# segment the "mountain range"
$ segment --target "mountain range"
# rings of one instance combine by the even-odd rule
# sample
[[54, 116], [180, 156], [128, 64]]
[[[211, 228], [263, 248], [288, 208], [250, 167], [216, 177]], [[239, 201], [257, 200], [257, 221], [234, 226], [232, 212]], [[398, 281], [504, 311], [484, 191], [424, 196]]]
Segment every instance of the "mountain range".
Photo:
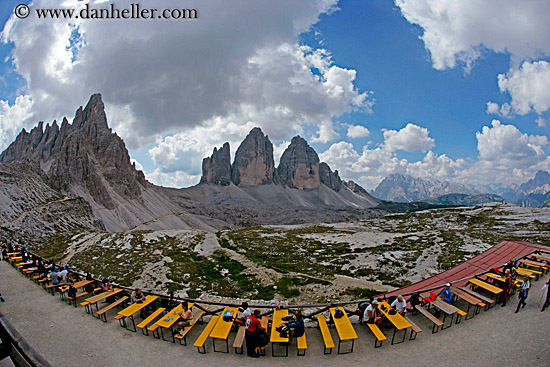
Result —
[[[29, 132], [23, 129], [14, 141], [0, 156], [0, 218], [5, 228], [16, 229], [24, 219], [28, 225], [26, 230], [45, 234], [76, 226], [113, 232], [134, 229], [176, 229], [194, 228], [212, 231], [221, 229], [264, 224], [292, 224], [310, 222], [332, 222], [368, 218], [386, 213], [381, 209], [373, 209], [382, 203], [370, 195], [356, 183], [341, 181], [337, 171], [332, 171], [326, 163], [320, 162], [317, 153], [299, 136], [294, 137], [282, 156], [278, 168], [273, 162], [273, 144], [259, 128], [254, 128], [237, 149], [234, 161], [230, 163], [230, 145], [226, 143], [203, 161], [203, 174], [199, 184], [189, 188], [178, 189], [159, 187], [147, 181], [143, 173], [132, 164], [123, 140], [109, 128], [101, 96], [95, 93], [84, 108], [79, 107], [71, 124], [65, 117], [59, 126], [56, 121], [45, 126], [42, 121]], [[66, 208], [55, 219], [45, 220], [45, 216], [60, 204]]]

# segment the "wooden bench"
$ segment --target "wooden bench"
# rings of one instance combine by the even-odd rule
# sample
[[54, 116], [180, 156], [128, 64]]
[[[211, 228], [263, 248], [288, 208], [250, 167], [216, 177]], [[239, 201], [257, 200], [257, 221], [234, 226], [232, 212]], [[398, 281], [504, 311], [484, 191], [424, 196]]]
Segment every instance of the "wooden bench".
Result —
[[[324, 354], [328, 354], [332, 354], [332, 349], [335, 348], [335, 344], [329, 330], [326, 320], [325, 316], [322, 314], [318, 314], [317, 317], [319, 328], [321, 332], [323, 338], [324, 344]], [[330, 351], [327, 353], [327, 349], [328, 350]]]
[[183, 339], [183, 345], [187, 345], [186, 341], [186, 337], [187, 335], [196, 323], [201, 319], [205, 312], [202, 310], [197, 310], [197, 311], [193, 313], [193, 318], [190, 322], [190, 325], [184, 327], [183, 332], [179, 333], [175, 335], [175, 338], [179, 340], [181, 346]]
[[424, 316], [434, 324], [432, 328], [432, 334], [438, 332], [440, 327], [443, 326], [443, 322], [437, 318], [425, 309], [419, 305], [415, 305], [415, 309]]
[[366, 325], [368, 326], [370, 330], [374, 335], [376, 339], [375, 340], [375, 348], [381, 347], [382, 346], [382, 342], [387, 339], [386, 337], [379, 328], [376, 324], [367, 323]]
[[243, 354], [243, 345], [245, 337], [245, 333], [246, 327], [244, 326], [240, 326], [239, 328], [233, 344], [233, 348], [234, 348], [236, 354]]
[[418, 333], [422, 332], [422, 329], [419, 327], [412, 321], [408, 317], [404, 316], [403, 316], [411, 325], [411, 332], [409, 340], [415, 340]]
[[82, 293], [78, 293], [73, 297], [67, 297], [68, 304], [70, 305], [72, 302], [74, 305], [74, 307], [77, 307], [77, 299], [81, 297], [85, 296], [89, 294], [88, 292], [80, 292]]
[[493, 306], [496, 302], [493, 300], [470, 289], [466, 287], [461, 287], [460, 289], [479, 299], [485, 303], [485, 310], [487, 310]]
[[165, 311], [165, 308], [159, 308], [140, 323], [135, 327], [142, 329], [143, 334], [148, 336], [148, 332], [149, 330], [146, 326], [150, 323], [163, 312]]
[[[462, 317], [467, 316], [467, 314], [466, 312], [462, 310], [457, 308], [458, 310], [457, 312], [458, 316], [455, 321], [455, 324], [459, 324], [461, 321]], [[456, 307], [455, 305], [454, 307]]]
[[[206, 354], [205, 343], [211, 332], [217, 323], [220, 316], [213, 316], [207, 325], [197, 339], [194, 344], [194, 346], [198, 348], [198, 352], [201, 354]], [[202, 352], [201, 350], [202, 347]]]
[[58, 283], [60, 284], [52, 285], [48, 285], [46, 286], [46, 290], [51, 293], [52, 296], [56, 295], [55, 294], [56, 288], [61, 287], [65, 285], [64, 283]]
[[297, 338], [297, 355], [300, 356], [305, 356], [305, 353], [307, 349], [307, 344], [305, 331], [304, 330], [304, 334], [301, 336]]
[[128, 298], [129, 297], [125, 296], [108, 305], [97, 311], [97, 317], [106, 323], [107, 322], [106, 313], [108, 311], [121, 304], [127, 300]]

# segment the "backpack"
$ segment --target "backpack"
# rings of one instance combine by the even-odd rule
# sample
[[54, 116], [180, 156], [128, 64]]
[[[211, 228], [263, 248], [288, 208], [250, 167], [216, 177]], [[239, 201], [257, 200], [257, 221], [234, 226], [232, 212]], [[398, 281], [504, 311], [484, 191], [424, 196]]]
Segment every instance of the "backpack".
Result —
[[264, 347], [268, 344], [269, 340], [269, 338], [267, 332], [263, 329], [258, 329], [258, 335], [257, 333], [258, 339], [258, 344], [260, 347]]
[[358, 309], [360, 310], [361, 314], [364, 314], [366, 308], [368, 307], [369, 303], [367, 302], [361, 302], [360, 304], [359, 302]]

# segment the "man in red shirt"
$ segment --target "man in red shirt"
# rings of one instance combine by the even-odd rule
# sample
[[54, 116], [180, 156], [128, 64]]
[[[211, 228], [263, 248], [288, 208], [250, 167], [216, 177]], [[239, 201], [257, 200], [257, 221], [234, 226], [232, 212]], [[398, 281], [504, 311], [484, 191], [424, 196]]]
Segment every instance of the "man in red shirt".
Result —
[[260, 314], [260, 309], [255, 309], [253, 314], [247, 317], [245, 327], [246, 327], [245, 334], [247, 352], [247, 356], [254, 358], [260, 357], [256, 353], [256, 347], [258, 346], [257, 335], [258, 330], [262, 328], [261, 323], [258, 319], [258, 317]]

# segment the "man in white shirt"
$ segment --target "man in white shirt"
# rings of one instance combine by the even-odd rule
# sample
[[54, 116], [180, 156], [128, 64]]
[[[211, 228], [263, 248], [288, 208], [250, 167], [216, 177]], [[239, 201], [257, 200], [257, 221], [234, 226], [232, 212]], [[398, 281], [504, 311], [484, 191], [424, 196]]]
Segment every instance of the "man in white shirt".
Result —
[[403, 296], [402, 295], [398, 295], [396, 299], [391, 303], [391, 307], [397, 311], [400, 315], [404, 315], [406, 311], [406, 309], [407, 301], [405, 301]]

